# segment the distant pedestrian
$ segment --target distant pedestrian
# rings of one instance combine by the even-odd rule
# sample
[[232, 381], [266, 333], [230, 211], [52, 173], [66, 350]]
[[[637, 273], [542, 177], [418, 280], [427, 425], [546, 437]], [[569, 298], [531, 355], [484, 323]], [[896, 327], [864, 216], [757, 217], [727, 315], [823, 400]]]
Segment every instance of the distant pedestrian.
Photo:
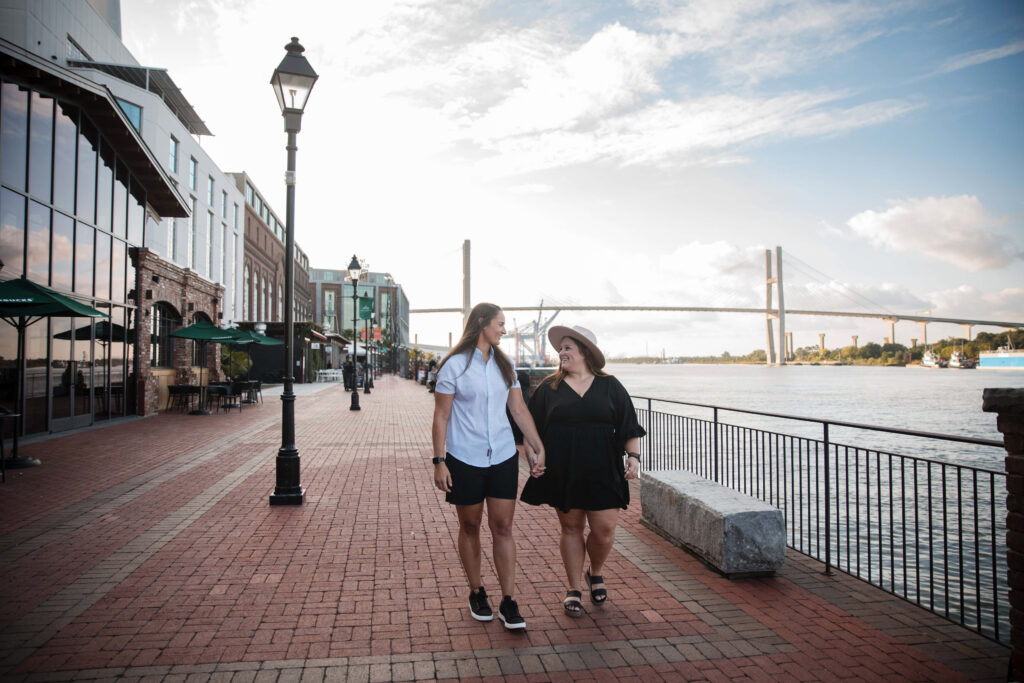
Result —
[[347, 355], [343, 365], [343, 372], [344, 390], [352, 390], [354, 385], [355, 373], [355, 367], [351, 355]]
[[455, 505], [459, 523], [457, 548], [469, 585], [469, 604], [472, 617], [479, 621], [492, 621], [493, 615], [481, 577], [480, 527], [486, 502], [494, 563], [503, 596], [497, 613], [508, 630], [525, 629], [525, 622], [513, 597], [516, 552], [512, 529], [518, 483], [518, 453], [506, 412], [506, 406], [523, 433], [533, 477], [544, 472], [544, 448], [521, 394], [514, 366], [498, 345], [505, 332], [505, 316], [498, 306], [481, 302], [470, 311], [461, 339], [440, 363], [437, 376], [432, 434], [435, 486], [446, 493], [446, 501]]
[[[545, 446], [547, 470], [543, 476], [528, 480], [522, 491], [521, 501], [534, 505], [550, 505], [556, 509], [560, 528], [560, 548], [568, 583], [563, 609], [571, 617], [583, 616], [581, 578], [586, 578], [592, 603], [599, 606], [605, 603], [608, 595], [603, 578], [604, 564], [613, 546], [619, 510], [627, 508], [629, 501], [628, 480], [638, 478], [640, 468], [639, 439], [647, 434], [639, 424], [628, 392], [616, 378], [604, 372], [605, 359], [592, 332], [582, 327], [555, 326], [549, 330], [549, 340], [559, 353], [559, 370], [542, 380], [530, 400], [530, 411]], [[590, 565], [584, 574], [584, 561], [589, 556]]]

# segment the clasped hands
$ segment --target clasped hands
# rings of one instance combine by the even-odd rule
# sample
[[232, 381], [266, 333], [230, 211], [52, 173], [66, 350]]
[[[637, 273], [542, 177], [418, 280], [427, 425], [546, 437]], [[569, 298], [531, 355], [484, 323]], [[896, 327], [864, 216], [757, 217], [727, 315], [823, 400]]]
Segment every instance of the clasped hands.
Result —
[[524, 443], [522, 448], [530, 468], [530, 475], [534, 478], [538, 478], [544, 474], [546, 470], [545, 459], [545, 453], [542, 445], [539, 450], [534, 450], [528, 443]]

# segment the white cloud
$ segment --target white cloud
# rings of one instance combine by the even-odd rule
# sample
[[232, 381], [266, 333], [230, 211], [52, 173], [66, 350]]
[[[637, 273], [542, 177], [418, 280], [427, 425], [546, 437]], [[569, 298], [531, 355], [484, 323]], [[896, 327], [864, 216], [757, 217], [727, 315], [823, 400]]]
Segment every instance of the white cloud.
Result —
[[1011, 287], [996, 291], [984, 291], [972, 285], [961, 285], [954, 288], [929, 293], [928, 297], [934, 302], [930, 314], [937, 317], [947, 317], [967, 319], [978, 319], [1007, 322], [1022, 322], [1024, 318], [1024, 287]]
[[1024, 41], [1018, 41], [996, 48], [978, 50], [954, 56], [945, 62], [939, 71], [946, 73], [978, 65], [986, 62], [1000, 59], [1024, 52]]
[[892, 201], [889, 208], [882, 211], [866, 210], [850, 218], [847, 224], [854, 234], [865, 239], [873, 245], [891, 251], [915, 251], [971, 271], [1004, 267], [1024, 255], [1017, 240], [1010, 236], [1000, 234], [993, 229], [995, 223], [976, 196], [961, 195], [953, 197], [932, 197]]

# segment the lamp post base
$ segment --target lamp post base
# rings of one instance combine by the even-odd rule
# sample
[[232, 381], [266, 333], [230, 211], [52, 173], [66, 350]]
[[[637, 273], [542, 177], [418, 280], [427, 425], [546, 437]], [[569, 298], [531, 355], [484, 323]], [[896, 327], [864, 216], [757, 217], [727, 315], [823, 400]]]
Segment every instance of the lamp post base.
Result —
[[351, 401], [350, 410], [360, 410], [358, 389], [353, 389], [351, 396]]
[[278, 505], [303, 505], [305, 496], [305, 489], [300, 487], [296, 492], [280, 493], [276, 491], [269, 496], [269, 504], [273, 506]]

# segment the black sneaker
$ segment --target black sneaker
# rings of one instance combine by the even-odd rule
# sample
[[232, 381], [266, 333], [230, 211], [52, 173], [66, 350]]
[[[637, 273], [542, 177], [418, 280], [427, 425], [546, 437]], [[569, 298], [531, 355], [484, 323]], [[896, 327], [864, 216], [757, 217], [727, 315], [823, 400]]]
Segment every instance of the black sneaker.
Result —
[[471, 592], [469, 599], [469, 604], [472, 616], [476, 621], [488, 622], [493, 620], [493, 611], [489, 605], [487, 595], [482, 585], [477, 592]]
[[499, 608], [499, 617], [503, 622], [506, 629], [511, 630], [526, 629], [525, 619], [520, 615], [517, 604], [510, 596], [504, 596]]

